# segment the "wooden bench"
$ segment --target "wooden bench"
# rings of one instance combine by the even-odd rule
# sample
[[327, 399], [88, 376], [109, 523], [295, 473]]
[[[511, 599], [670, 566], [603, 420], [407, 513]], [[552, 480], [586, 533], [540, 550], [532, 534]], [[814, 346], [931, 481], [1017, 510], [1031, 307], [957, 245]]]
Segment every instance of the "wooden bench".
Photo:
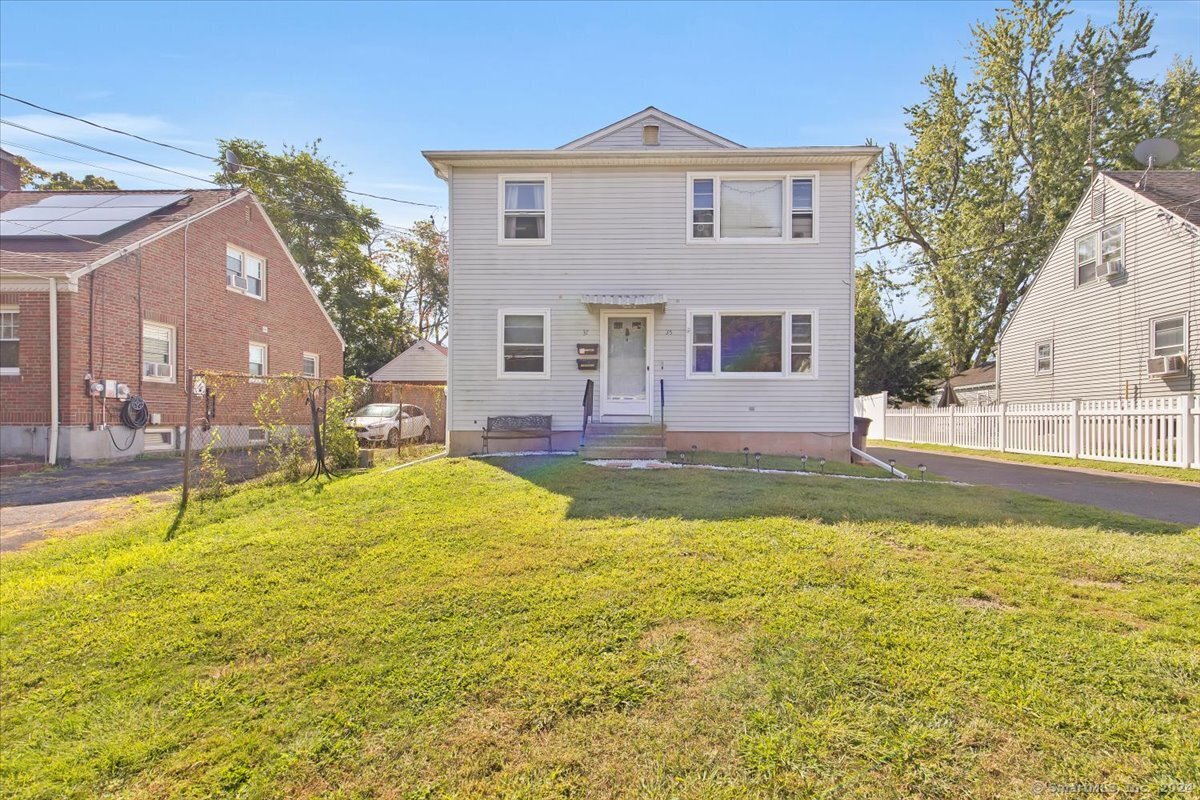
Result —
[[506, 416], [488, 417], [486, 426], [483, 430], [484, 454], [488, 453], [489, 439], [496, 439], [546, 438], [547, 442], [547, 450], [552, 450], [552, 415], [524, 415], [522, 416]]

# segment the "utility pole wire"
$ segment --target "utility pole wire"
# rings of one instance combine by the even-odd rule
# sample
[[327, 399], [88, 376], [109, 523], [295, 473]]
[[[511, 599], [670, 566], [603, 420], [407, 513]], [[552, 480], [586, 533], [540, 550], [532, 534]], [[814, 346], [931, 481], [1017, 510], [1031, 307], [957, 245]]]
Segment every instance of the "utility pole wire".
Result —
[[[153, 139], [50, 108], [1, 92], [0, 97], [5, 98], [48, 113], [72, 120], [103, 130], [132, 138], [143, 142], [183, 153], [217, 163], [222, 163], [224, 159]], [[352, 190], [343, 186], [342, 191], [348, 194], [401, 204], [441, 209], [439, 205]], [[242, 168], [311, 185], [315, 184], [257, 167], [242, 165]]]

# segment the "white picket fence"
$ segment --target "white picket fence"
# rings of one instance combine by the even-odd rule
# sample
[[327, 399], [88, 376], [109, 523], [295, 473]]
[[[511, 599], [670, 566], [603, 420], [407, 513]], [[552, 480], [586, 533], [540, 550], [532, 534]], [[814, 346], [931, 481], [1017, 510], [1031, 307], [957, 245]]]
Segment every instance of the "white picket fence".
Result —
[[872, 418], [869, 438], [986, 450], [1181, 467], [1200, 468], [1200, 395], [1185, 394], [1171, 397], [1138, 400], [1078, 401], [1031, 404], [1005, 404], [953, 407], [942, 409], [919, 408], [889, 409], [885, 393], [855, 399], [856, 414]]

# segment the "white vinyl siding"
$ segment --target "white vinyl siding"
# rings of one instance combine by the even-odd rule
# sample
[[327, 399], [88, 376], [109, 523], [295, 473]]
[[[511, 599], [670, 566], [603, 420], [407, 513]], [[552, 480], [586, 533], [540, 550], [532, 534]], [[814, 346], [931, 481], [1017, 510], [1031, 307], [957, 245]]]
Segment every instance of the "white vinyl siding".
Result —
[[148, 322], [144, 322], [142, 336], [142, 370], [143, 378], [148, 381], [175, 382], [175, 330], [173, 326]]
[[9, 376], [15, 376], [19, 375], [20, 316], [19, 309], [14, 306], [2, 306], [0, 310], [0, 375]]
[[[686, 167], [574, 167], [553, 170], [553, 248], [496, 246], [498, 169], [454, 167], [451, 176], [451, 430], [478, 431], [489, 415], [551, 413], [557, 430], [579, 430], [585, 381], [599, 375], [578, 370], [576, 344], [601, 341], [600, 309], [583, 305], [581, 295], [598, 292], [662, 293], [666, 306], [653, 309], [653, 414], [659, 415], [658, 382], [664, 379], [668, 428], [679, 431], [771, 431], [848, 433], [851, 397], [852, 182], [849, 164], [804, 169], [803, 173], [820, 175], [814, 201], [820, 227], [820, 241], [783, 239], [771, 244], [730, 242], [715, 246], [690, 246], [691, 186]], [[819, 319], [813, 344], [821, 363], [809, 380], [690, 380], [689, 310], [735, 309], [811, 310]], [[499, 309], [548, 309], [548, 380], [512, 380], [499, 374]], [[640, 128], [633, 132], [640, 147]]]
[[448, 356], [429, 342], [422, 340], [410, 347], [372, 374], [371, 379], [378, 381], [411, 381], [445, 383], [447, 379]]
[[[1112, 180], [1101, 176], [1096, 186], [1104, 186], [1103, 219], [1093, 219], [1094, 190], [1084, 195], [1058, 245], [1054, 248], [1005, 331], [999, 345], [999, 400], [1012, 403], [1159, 397], [1197, 390], [1194, 371], [1200, 349], [1200, 326], [1191, 323], [1186, 332], [1189, 369], [1185, 374], [1150, 378], [1146, 363], [1152, 355], [1151, 321], [1188, 314], [1193, 321], [1200, 312], [1200, 248], [1176, 218], [1164, 218], [1162, 208]], [[1079, 239], [1092, 238], [1098, 263], [1103, 253], [1099, 234], [1120, 222], [1122, 271], [1111, 278], [1078, 282], [1076, 249]], [[1054, 340], [1056, 357], [1052, 376], [1038, 376], [1030, 363], [1036, 342]], [[1118, 251], [1110, 243], [1110, 258]]]
[[[729, 145], [713, 142], [694, 133], [679, 127], [659, 117], [649, 116], [638, 120], [631, 120], [628, 124], [592, 141], [574, 148], [582, 150], [639, 150], [644, 149], [693, 150], [727, 149]], [[648, 125], [658, 125], [658, 144], [647, 144], [644, 137], [644, 128]]]

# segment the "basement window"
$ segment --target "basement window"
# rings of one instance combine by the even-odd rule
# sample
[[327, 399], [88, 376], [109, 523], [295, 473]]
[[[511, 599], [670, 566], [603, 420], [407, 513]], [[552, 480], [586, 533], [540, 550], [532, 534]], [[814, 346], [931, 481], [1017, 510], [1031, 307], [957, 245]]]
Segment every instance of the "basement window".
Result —
[[162, 428], [146, 428], [144, 434], [144, 450], [149, 451], [171, 451], [176, 449], [176, 429], [164, 427]]
[[14, 306], [2, 306], [0, 310], [0, 376], [20, 376], [19, 363], [19, 309]]

